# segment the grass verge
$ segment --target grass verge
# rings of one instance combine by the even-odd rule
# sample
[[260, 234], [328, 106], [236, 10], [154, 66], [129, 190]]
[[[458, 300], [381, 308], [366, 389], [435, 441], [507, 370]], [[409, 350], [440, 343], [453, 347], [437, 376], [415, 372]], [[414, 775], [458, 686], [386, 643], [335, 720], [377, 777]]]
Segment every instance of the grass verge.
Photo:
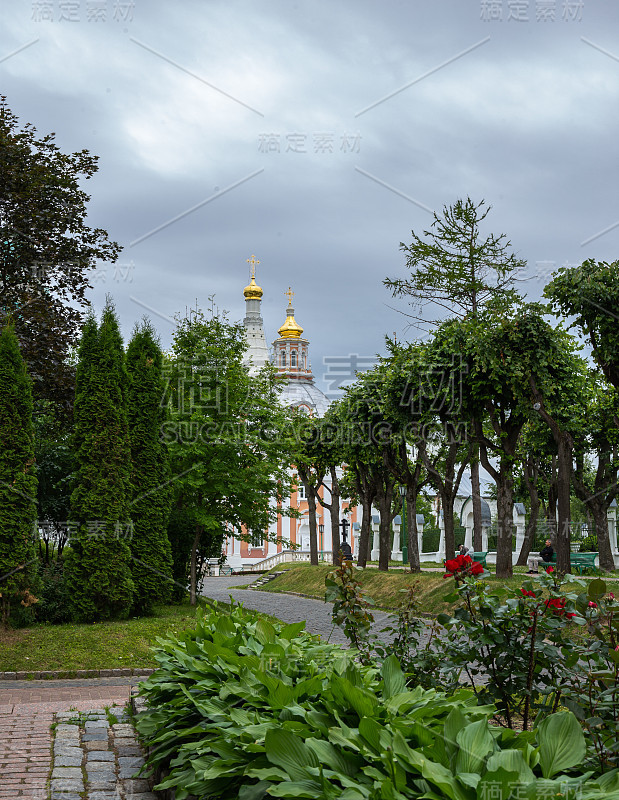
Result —
[[155, 667], [156, 663], [151, 655], [151, 647], [159, 637], [180, 632], [194, 627], [196, 611], [186, 602], [181, 605], [170, 605], [158, 607], [154, 616], [89, 624], [37, 625], [27, 628], [6, 631], [0, 629], [0, 671], [22, 671], [31, 672], [60, 670], [64, 672], [86, 669], [140, 668]]
[[[425, 572], [414, 574], [390, 570], [384, 573], [372, 568], [355, 572], [364, 592], [376, 608], [394, 609], [401, 603], [402, 591], [416, 583], [419, 612], [432, 616], [454, 609], [454, 605], [445, 603], [442, 598], [454, 588], [453, 578], [443, 579], [443, 572]], [[325, 592], [325, 576], [334, 569], [331, 565], [312, 566], [306, 563], [278, 565], [273, 571], [283, 570], [282, 574], [265, 584], [260, 590], [268, 592], [292, 592], [323, 599]], [[496, 578], [493, 573], [483, 579], [500, 592], [504, 589], [520, 587], [527, 576], [518, 573], [509, 579]]]

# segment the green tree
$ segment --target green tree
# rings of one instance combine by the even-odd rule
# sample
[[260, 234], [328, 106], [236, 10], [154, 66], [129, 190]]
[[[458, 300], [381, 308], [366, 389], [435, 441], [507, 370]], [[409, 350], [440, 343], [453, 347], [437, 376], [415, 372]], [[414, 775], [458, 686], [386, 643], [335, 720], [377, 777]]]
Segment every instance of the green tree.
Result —
[[[573, 325], [577, 327], [585, 337], [592, 350], [593, 357], [607, 380], [616, 388], [619, 388], [619, 327], [617, 323], [617, 312], [619, 308], [619, 261], [608, 263], [587, 259], [579, 267], [560, 268], [545, 288], [544, 293], [553, 309], [569, 317], [575, 317]], [[616, 423], [619, 427], [619, 418], [615, 417]]]
[[172, 558], [167, 529], [172, 500], [169, 460], [166, 444], [161, 440], [161, 431], [167, 416], [164, 402], [163, 355], [155, 331], [149, 321], [137, 326], [127, 349], [126, 360], [128, 378], [127, 415], [131, 454], [131, 486], [133, 495], [129, 510], [133, 523], [133, 533], [130, 544], [132, 558], [131, 571], [135, 587], [133, 611], [139, 614], [150, 613], [154, 604], [166, 602], [170, 598], [172, 575]]
[[126, 412], [127, 376], [123, 345], [113, 306], [108, 298], [99, 328], [93, 314], [87, 318], [79, 349], [74, 410], [75, 424], [74, 442], [76, 465], [76, 485], [71, 497], [72, 520], [76, 529], [72, 535], [65, 570], [75, 619], [88, 621], [127, 617], [132, 606], [134, 588], [130, 568], [131, 552], [129, 546], [132, 530], [129, 508], [131, 497], [130, 475], [131, 457]]
[[[518, 271], [524, 268], [527, 263], [510, 252], [511, 244], [504, 235], [483, 234], [481, 228], [491, 209], [483, 200], [476, 204], [468, 196], [465, 200], [459, 199], [451, 206], [444, 206], [442, 216], [435, 214], [431, 229], [423, 232], [424, 239], [413, 231], [411, 245], [399, 244], [405, 255], [410, 276], [404, 279], [386, 278], [384, 282], [394, 295], [410, 297], [412, 306], [418, 310], [415, 319], [421, 322], [437, 324], [438, 320], [427, 316], [426, 307], [437, 307], [458, 318], [474, 317], [489, 304], [496, 308], [508, 308], [517, 298], [514, 285]], [[481, 551], [481, 495], [477, 446], [473, 448], [470, 460], [474, 522], [474, 547]]]
[[81, 180], [90, 178], [97, 170], [97, 158], [85, 150], [70, 154], [62, 153], [54, 141], [54, 133], [40, 136], [30, 123], [20, 127], [18, 118], [9, 110], [4, 97], [0, 97], [0, 319], [11, 313], [22, 352], [33, 381], [34, 396], [57, 400], [67, 409], [73, 401], [74, 371], [67, 359], [68, 349], [76, 342], [83, 317], [82, 310], [88, 303], [85, 293], [89, 287], [88, 278], [97, 260], [116, 261], [120, 247], [107, 239], [106, 231], [86, 225], [88, 196], [81, 187]]
[[186, 511], [194, 521], [194, 538], [191, 549], [190, 568], [191, 601], [195, 603], [197, 580], [197, 556], [202, 536], [217, 537], [234, 528], [236, 537], [250, 541], [253, 532], [261, 532], [267, 540], [269, 524], [277, 517], [277, 504], [290, 492], [292, 451], [288, 416], [278, 402], [278, 385], [273, 372], [268, 366], [255, 377], [250, 377], [243, 365], [246, 342], [244, 326], [230, 323], [225, 315], [213, 309], [208, 317], [198, 309], [179, 321], [174, 337], [168, 376], [170, 419], [164, 426], [163, 435], [169, 447], [176, 509]]
[[34, 436], [32, 418], [32, 401], [31, 384], [13, 327], [7, 324], [0, 331], [0, 599], [3, 625], [8, 627], [11, 603], [21, 596], [23, 604], [29, 605], [31, 601], [31, 593], [36, 579], [34, 535], [36, 518], [36, 499], [37, 483], [34, 459]]
[[617, 392], [597, 374], [589, 375], [585, 390], [580, 396], [580, 425], [581, 435], [574, 437], [575, 466], [572, 483], [577, 498], [582, 501], [593, 520], [597, 539], [600, 569], [613, 572], [615, 567], [609, 533], [607, 513], [612, 502], [616, 499], [618, 491], [617, 479], [619, 467], [617, 452], [619, 444], [619, 431], [613, 423], [618, 414], [619, 406]]
[[41, 562], [47, 564], [61, 556], [68, 537], [67, 522], [70, 516], [70, 507], [71, 485], [74, 463], [71, 442], [71, 425], [58, 403], [47, 400], [40, 400], [35, 404], [33, 417], [35, 432], [35, 455], [37, 467], [38, 490], [39, 556]]
[[[296, 412], [294, 425], [297, 433], [295, 439], [299, 444], [294, 454], [293, 460], [301, 480], [305, 487], [308, 501], [310, 532], [310, 563], [318, 563], [317, 545], [314, 541], [316, 534], [316, 512], [317, 504], [329, 512], [333, 558], [333, 563], [337, 564], [337, 555], [340, 550], [340, 513], [342, 493], [338, 471], [344, 460], [344, 451], [341, 440], [342, 428], [337, 415], [337, 408], [332, 411], [330, 406], [323, 418], [309, 417], [301, 411]], [[328, 475], [331, 483], [325, 483]]]
[[[356, 382], [348, 388], [340, 403], [343, 410], [338, 414], [341, 420], [346, 419], [348, 424], [344, 428], [346, 443], [345, 461], [349, 470], [355, 474], [357, 486], [362, 498], [372, 494], [379, 512], [379, 570], [387, 572], [391, 551], [392, 522], [399, 510], [401, 501], [396, 488], [397, 478], [391, 467], [393, 456], [394, 441], [391, 422], [385, 417], [384, 366], [381, 362], [372, 370], [357, 376]], [[362, 536], [359, 552], [360, 560], [365, 542]], [[366, 516], [364, 505], [364, 521]]]
[[[514, 472], [518, 456], [518, 445], [523, 427], [533, 412], [541, 416], [562, 448], [559, 453], [559, 520], [556, 544], [558, 569], [565, 573], [570, 569], [569, 528], [570, 516], [569, 503], [571, 468], [571, 451], [566, 450], [567, 418], [570, 412], [569, 398], [577, 394], [582, 365], [575, 353], [575, 343], [563, 330], [552, 328], [543, 318], [543, 308], [537, 304], [524, 304], [508, 314], [488, 312], [469, 322], [446, 324], [439, 333], [438, 345], [446, 360], [455, 352], [461, 354], [468, 370], [464, 384], [463, 406], [476, 421], [475, 437], [479, 443], [482, 465], [496, 482], [498, 519], [497, 576], [506, 577], [512, 574], [512, 527]], [[482, 408], [490, 422], [484, 426], [479, 415], [473, 411]], [[567, 491], [567, 508], [564, 501]]]

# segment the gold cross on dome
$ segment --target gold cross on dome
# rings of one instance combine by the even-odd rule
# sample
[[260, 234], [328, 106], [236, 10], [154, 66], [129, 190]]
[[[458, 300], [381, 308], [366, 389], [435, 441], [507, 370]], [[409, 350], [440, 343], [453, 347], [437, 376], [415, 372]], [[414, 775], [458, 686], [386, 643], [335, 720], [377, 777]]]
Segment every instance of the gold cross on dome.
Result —
[[253, 253], [250, 259], [245, 260], [251, 265], [251, 278], [255, 278], [255, 266], [261, 262], [254, 257]]
[[288, 302], [289, 306], [292, 306], [292, 302], [294, 297], [294, 293], [291, 289], [291, 287], [289, 287], [287, 291], [284, 293], [288, 298]]

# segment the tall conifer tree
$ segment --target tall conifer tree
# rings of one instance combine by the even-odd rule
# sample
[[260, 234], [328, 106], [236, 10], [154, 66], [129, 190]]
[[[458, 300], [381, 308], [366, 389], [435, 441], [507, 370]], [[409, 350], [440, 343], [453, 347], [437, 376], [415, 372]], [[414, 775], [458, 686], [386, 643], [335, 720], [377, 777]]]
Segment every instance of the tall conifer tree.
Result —
[[162, 427], [167, 415], [167, 408], [162, 401], [164, 390], [162, 377], [163, 357], [154, 329], [147, 320], [140, 327], [136, 327], [127, 351], [128, 393], [127, 408], [132, 464], [131, 480], [133, 495], [130, 511], [133, 522], [133, 536], [130, 543], [132, 557], [131, 570], [135, 585], [134, 610], [138, 614], [150, 613], [155, 602], [164, 602], [170, 598], [172, 582], [172, 560], [170, 543], [167, 534], [167, 526], [172, 501], [167, 446], [161, 439]]
[[36, 498], [37, 484], [34, 460], [34, 437], [32, 419], [32, 403], [31, 384], [13, 327], [7, 324], [0, 330], [0, 603], [4, 626], [8, 625], [11, 602], [21, 595], [21, 601], [27, 606], [31, 598], [30, 591], [35, 580], [35, 551], [33, 534], [36, 517]]
[[75, 524], [66, 569], [75, 618], [88, 621], [127, 616], [131, 608], [134, 588], [129, 566], [131, 557], [129, 543], [132, 533], [132, 526], [129, 515], [130, 489], [130, 451], [126, 411], [127, 377], [123, 345], [113, 306], [108, 299], [98, 330], [94, 317], [88, 317], [80, 344], [76, 383], [75, 414], [76, 485], [71, 498], [72, 517]]

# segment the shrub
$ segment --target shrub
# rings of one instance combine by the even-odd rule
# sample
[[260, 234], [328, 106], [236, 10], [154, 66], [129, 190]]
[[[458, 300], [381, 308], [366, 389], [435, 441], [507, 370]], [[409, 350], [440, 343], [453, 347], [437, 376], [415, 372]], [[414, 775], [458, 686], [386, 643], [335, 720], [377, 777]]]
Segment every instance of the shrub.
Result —
[[58, 624], [69, 622], [72, 616], [70, 598], [64, 575], [64, 566], [63, 561], [59, 560], [40, 566], [40, 582], [41, 586], [39, 602], [36, 606], [35, 611], [37, 621]]

